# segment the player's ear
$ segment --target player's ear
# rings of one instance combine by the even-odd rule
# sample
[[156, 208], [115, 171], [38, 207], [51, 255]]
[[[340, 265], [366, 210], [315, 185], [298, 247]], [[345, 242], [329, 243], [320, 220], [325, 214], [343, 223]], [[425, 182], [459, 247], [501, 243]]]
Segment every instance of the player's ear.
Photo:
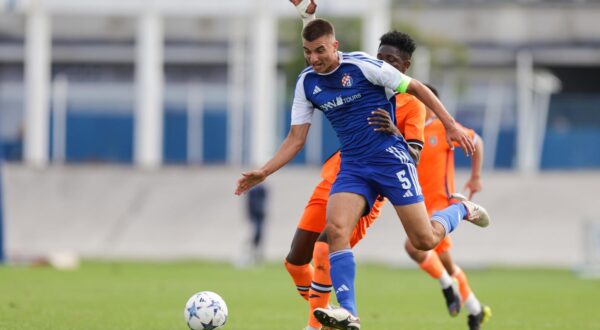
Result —
[[411, 59], [407, 59], [405, 60], [404, 61], [404, 67], [405, 71], [409, 69], [411, 65]]
[[336, 52], [339, 46], [339, 43], [337, 39], [334, 39], [333, 44], [333, 48]]

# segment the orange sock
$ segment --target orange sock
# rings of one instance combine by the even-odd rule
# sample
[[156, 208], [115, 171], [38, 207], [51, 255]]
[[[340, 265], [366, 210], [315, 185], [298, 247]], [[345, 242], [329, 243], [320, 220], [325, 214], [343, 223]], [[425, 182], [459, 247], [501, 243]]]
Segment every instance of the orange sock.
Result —
[[461, 297], [461, 299], [463, 302], [467, 300], [472, 291], [468, 283], [467, 277], [460, 267], [456, 266], [455, 267], [455, 271], [453, 275], [453, 276], [457, 281], [459, 285], [459, 289]]
[[330, 274], [329, 251], [328, 243], [322, 242], [317, 242], [315, 245], [313, 255], [313, 261], [315, 270], [309, 293], [309, 303], [310, 307], [309, 318], [309, 326], [320, 329], [321, 325], [314, 317], [313, 312], [315, 308], [324, 308], [328, 306], [331, 293], [332, 284]]
[[294, 265], [285, 260], [284, 263], [285, 267], [296, 285], [298, 293], [306, 300], [308, 300], [308, 295], [310, 286], [314, 273], [314, 269], [311, 264], [299, 265]]
[[435, 279], [440, 279], [445, 269], [437, 253], [432, 252], [428, 250], [426, 259], [421, 263], [419, 265], [422, 269]]

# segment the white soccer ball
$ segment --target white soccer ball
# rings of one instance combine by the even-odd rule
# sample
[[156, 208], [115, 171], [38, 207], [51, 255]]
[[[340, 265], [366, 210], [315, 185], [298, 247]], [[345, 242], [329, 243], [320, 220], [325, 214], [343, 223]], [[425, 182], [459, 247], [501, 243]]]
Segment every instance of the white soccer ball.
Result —
[[204, 291], [194, 294], [187, 302], [184, 311], [184, 317], [189, 328], [193, 330], [209, 330], [220, 329], [226, 323], [228, 315], [228, 309], [223, 299], [216, 293], [209, 291]]

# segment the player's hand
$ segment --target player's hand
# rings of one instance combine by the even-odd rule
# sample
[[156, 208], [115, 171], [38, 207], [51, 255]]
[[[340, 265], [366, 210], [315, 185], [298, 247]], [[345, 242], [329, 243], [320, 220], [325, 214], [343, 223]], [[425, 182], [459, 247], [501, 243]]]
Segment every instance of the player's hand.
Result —
[[454, 145], [453, 142], [456, 142], [464, 151], [467, 156], [469, 156], [473, 154], [475, 150], [475, 146], [471, 138], [467, 135], [465, 131], [461, 129], [458, 125], [454, 125], [450, 127], [446, 127], [446, 135], [447, 141], [451, 148], [454, 149]]
[[235, 193], [236, 195], [240, 195], [246, 192], [251, 188], [255, 186], [265, 180], [267, 176], [265, 172], [261, 170], [255, 170], [251, 171], [242, 173], [242, 178], [238, 179], [237, 186]]
[[305, 18], [311, 15], [314, 15], [317, 7], [316, 0], [289, 0], [297, 9], [299, 12], [302, 18]]
[[376, 131], [381, 132], [392, 135], [402, 136], [402, 135], [396, 126], [388, 112], [382, 109], [378, 108], [372, 112], [372, 116], [367, 118], [369, 126], [378, 126], [373, 130]]
[[482, 190], [482, 185], [481, 178], [479, 177], [474, 177], [472, 176], [466, 183], [463, 189], [467, 194], [468, 195], [468, 199], [471, 200], [474, 194]]

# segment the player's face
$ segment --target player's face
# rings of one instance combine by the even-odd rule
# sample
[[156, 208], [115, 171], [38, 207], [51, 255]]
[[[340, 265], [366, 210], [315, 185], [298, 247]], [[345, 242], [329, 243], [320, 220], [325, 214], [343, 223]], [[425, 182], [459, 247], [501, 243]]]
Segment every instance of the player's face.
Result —
[[333, 35], [325, 35], [310, 42], [306, 40], [303, 40], [304, 55], [306, 60], [317, 73], [328, 73], [334, 70], [339, 64], [339, 60], [337, 51], [338, 47], [338, 42]]
[[410, 59], [397, 48], [393, 46], [387, 45], [383, 45], [378, 49], [377, 58], [386, 62], [394, 67], [401, 72], [404, 73], [407, 71], [411, 63]]

